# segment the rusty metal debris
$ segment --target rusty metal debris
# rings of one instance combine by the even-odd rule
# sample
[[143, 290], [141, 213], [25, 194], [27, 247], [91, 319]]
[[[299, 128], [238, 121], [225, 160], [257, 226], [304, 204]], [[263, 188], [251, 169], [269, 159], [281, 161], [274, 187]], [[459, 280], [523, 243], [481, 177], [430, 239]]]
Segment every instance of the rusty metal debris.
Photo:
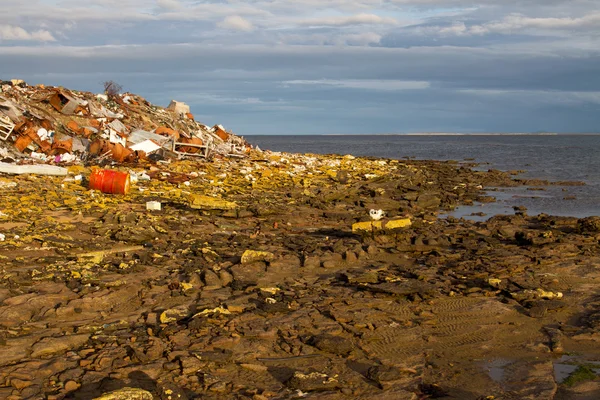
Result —
[[135, 163], [153, 153], [159, 153], [161, 157], [180, 159], [188, 157], [210, 158], [215, 156], [234, 157], [245, 157], [251, 147], [243, 138], [228, 131], [221, 125], [209, 126], [196, 121], [187, 104], [173, 100], [167, 108], [153, 105], [141, 97], [130, 93], [108, 95], [74, 91], [60, 87], [30, 86], [20, 80], [0, 81], [0, 140], [4, 141], [15, 161], [31, 159], [48, 163], [72, 163], [102, 161], [108, 159], [118, 163]]

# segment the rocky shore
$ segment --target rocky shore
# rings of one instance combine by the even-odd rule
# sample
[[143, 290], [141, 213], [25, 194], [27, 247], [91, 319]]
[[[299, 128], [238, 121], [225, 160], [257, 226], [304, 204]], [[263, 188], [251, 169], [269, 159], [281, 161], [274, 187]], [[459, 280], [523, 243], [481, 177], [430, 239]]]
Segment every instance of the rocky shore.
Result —
[[[86, 187], [89, 166], [70, 166], [68, 177], [26, 175], [1, 177], [0, 250], [0, 398], [7, 399], [429, 399], [594, 399], [600, 397], [600, 285], [599, 260], [600, 218], [528, 216], [525, 210], [479, 222], [441, 217], [439, 212], [477, 201], [489, 201], [482, 188], [531, 184], [499, 171], [477, 172], [472, 165], [452, 162], [383, 160], [340, 156], [305, 155], [252, 151], [245, 158], [170, 162], [141, 160], [118, 168], [135, 172], [132, 189], [126, 196], [104, 194]], [[371, 222], [370, 209], [386, 213], [377, 223]], [[148, 201], [160, 202], [160, 210], [146, 210]]]

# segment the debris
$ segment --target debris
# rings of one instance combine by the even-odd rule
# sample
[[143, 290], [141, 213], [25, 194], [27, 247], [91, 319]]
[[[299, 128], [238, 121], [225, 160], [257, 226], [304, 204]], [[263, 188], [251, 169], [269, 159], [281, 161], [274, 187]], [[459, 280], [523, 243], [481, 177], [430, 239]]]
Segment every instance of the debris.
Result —
[[182, 114], [186, 114], [190, 113], [190, 107], [186, 104], [183, 102], [179, 102], [174, 100], [173, 99], [167, 108], [167, 109], [181, 115]]
[[146, 204], [146, 209], [149, 210], [155, 210], [160, 211], [161, 209], [161, 203], [157, 201], [148, 201]]
[[11, 118], [0, 116], [0, 138], [1, 140], [5, 140], [9, 137], [13, 130], [15, 125], [14, 125], [10, 119]]
[[66, 176], [68, 173], [68, 169], [61, 167], [50, 165], [41, 164], [25, 165], [17, 165], [0, 162], [0, 172], [10, 174], [30, 174], [43, 175]]
[[113, 170], [107, 170], [96, 169], [92, 173], [89, 179], [89, 188], [92, 189], [99, 190], [104, 193], [113, 194], [127, 194], [130, 189], [130, 174], [125, 172], [121, 172]]
[[385, 213], [383, 210], [379, 209], [380, 210], [370, 209], [369, 214], [372, 220], [378, 221], [383, 217]]
[[410, 218], [405, 218], [401, 219], [396, 219], [384, 221], [370, 221], [354, 223], [352, 226], [352, 230], [353, 232], [382, 230], [386, 229], [390, 230], [408, 227], [412, 224]]
[[233, 202], [225, 201], [225, 200], [212, 197], [208, 196], [192, 194], [190, 197], [190, 207], [195, 209], [216, 210], [233, 210], [237, 208], [237, 204]]

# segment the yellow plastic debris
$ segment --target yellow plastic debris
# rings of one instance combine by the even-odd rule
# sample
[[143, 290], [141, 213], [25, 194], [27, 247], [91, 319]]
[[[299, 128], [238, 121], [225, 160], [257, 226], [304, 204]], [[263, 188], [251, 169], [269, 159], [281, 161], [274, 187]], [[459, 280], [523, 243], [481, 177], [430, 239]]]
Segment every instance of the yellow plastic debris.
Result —
[[246, 250], [243, 254], [241, 258], [242, 265], [243, 264], [259, 261], [271, 261], [276, 257], [273, 253], [262, 251]]
[[354, 232], [379, 230], [388, 229], [390, 230], [408, 227], [412, 224], [410, 218], [405, 218], [401, 219], [390, 220], [374, 221], [369, 221], [354, 223], [352, 226], [352, 231]]
[[190, 207], [195, 209], [218, 210], [233, 210], [237, 208], [237, 204], [233, 202], [225, 201], [225, 200], [208, 196], [192, 194], [189, 198], [190, 202]]

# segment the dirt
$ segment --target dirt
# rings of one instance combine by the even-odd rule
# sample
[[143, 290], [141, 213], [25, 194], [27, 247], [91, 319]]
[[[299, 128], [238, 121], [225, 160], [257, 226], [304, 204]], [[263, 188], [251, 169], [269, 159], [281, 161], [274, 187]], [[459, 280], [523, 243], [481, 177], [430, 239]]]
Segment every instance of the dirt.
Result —
[[[61, 178], [26, 176], [8, 178], [17, 185], [3, 189], [0, 226], [6, 238], [0, 245], [0, 399], [90, 399], [94, 398], [217, 399], [591, 399], [600, 397], [600, 383], [593, 363], [600, 361], [600, 218], [581, 219], [543, 215], [531, 216], [521, 209], [513, 216], [494, 216], [484, 222], [439, 217], [440, 212], [481, 199], [484, 187], [528, 184], [499, 171], [476, 172], [471, 165], [451, 162], [407, 161], [254, 152], [246, 159], [132, 165], [137, 172], [154, 172], [150, 181], [139, 181], [127, 196], [107, 195], [87, 189], [85, 182], [70, 182]], [[351, 230], [354, 223], [370, 220], [369, 209], [384, 210], [384, 221], [410, 218], [410, 227], [358, 233]], [[587, 371], [568, 380], [556, 374], [566, 354], [573, 371]], [[161, 201], [161, 211], [146, 211], [146, 201]], [[204, 200], [194, 204], [193, 195], [214, 197], [214, 205]], [[89, 175], [89, 168], [77, 167], [71, 173]]]

